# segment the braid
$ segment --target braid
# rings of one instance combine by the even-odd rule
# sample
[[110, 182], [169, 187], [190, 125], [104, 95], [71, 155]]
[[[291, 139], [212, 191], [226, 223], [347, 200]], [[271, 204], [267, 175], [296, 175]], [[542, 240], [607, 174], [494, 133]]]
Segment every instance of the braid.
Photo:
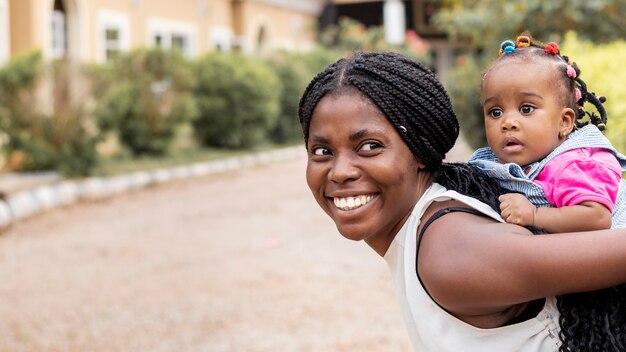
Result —
[[[621, 285], [610, 288], [591, 292], [564, 295], [557, 297], [560, 316], [559, 322], [561, 327], [560, 337], [563, 343], [559, 350], [561, 352], [611, 352], [626, 351], [626, 285]], [[576, 111], [576, 127], [580, 128], [588, 124], [596, 125], [600, 130], [604, 130], [607, 119], [606, 111], [603, 105], [605, 98], [596, 96], [594, 92], [589, 92], [586, 84], [580, 77], [580, 68], [566, 56], [562, 56], [559, 51], [558, 46], [554, 43], [545, 44], [532, 40], [526, 32], [519, 37], [517, 43], [510, 41], [503, 42], [501, 48], [502, 54], [492, 67], [504, 60], [508, 60], [512, 58], [531, 59], [543, 59], [554, 63], [556, 69], [564, 104]], [[584, 103], [590, 103], [595, 106], [599, 114], [585, 112]], [[528, 37], [528, 45], [524, 42], [520, 43], [520, 37]]]
[[497, 198], [501, 195], [508, 192], [484, 173], [478, 169], [466, 163], [444, 163], [441, 168], [441, 171], [434, 177], [434, 181], [449, 189], [453, 189], [458, 192], [467, 196], [478, 199], [485, 203], [498, 212], [500, 211], [500, 202]]
[[356, 52], [353, 56], [338, 61], [328, 67], [314, 78], [305, 91], [300, 102], [299, 115], [304, 134], [305, 145], [308, 141], [308, 129], [315, 107], [324, 96], [338, 94], [348, 89], [355, 89], [375, 105], [390, 121], [414, 155], [432, 171], [439, 169], [446, 154], [453, 146], [458, 136], [459, 126], [449, 98], [443, 87], [435, 75], [425, 66], [397, 53], [383, 52]]

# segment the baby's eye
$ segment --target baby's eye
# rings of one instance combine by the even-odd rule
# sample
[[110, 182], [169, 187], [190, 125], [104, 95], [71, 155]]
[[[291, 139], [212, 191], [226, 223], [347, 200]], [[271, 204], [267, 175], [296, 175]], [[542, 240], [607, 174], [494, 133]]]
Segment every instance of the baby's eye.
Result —
[[529, 105], [524, 105], [520, 108], [520, 112], [524, 114], [529, 114], [533, 112], [535, 108]]
[[331, 153], [329, 149], [328, 148], [320, 147], [314, 147], [313, 149], [312, 147], [311, 153], [314, 155], [320, 156], [331, 155]]
[[492, 108], [494, 109], [489, 110], [488, 115], [492, 117], [493, 118], [498, 118], [502, 116], [503, 115], [503, 111], [501, 109], [497, 108]]
[[376, 142], [367, 142], [363, 144], [362, 145], [360, 149], [364, 151], [372, 151], [378, 149], [379, 149], [383, 146], [382, 145]]

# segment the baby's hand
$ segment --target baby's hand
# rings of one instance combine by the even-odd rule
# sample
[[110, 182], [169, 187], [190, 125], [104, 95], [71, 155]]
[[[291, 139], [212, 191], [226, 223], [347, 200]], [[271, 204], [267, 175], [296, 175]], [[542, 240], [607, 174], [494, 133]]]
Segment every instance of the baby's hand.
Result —
[[524, 226], [534, 226], [534, 219], [536, 208], [524, 195], [516, 193], [509, 193], [499, 196], [501, 214], [502, 218], [508, 223]]

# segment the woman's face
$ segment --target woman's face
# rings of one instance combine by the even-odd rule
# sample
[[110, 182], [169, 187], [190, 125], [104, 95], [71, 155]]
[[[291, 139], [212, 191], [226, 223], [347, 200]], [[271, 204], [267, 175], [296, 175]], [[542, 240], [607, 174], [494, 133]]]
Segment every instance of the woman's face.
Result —
[[307, 182], [315, 198], [324, 211], [332, 218], [341, 234], [350, 240], [364, 240], [379, 253], [384, 253], [395, 235], [400, 229], [409, 215], [418, 198], [418, 172], [425, 167], [414, 158], [411, 152], [392, 125], [378, 109], [362, 95], [356, 92], [345, 92], [338, 95], [324, 97], [318, 104], [312, 116], [309, 133], [308, 147]]

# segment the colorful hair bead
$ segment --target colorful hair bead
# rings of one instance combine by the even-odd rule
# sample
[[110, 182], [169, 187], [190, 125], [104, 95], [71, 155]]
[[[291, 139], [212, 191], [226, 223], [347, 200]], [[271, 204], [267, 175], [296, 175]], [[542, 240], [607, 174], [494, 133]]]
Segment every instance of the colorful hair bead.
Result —
[[531, 40], [529, 36], [522, 35], [517, 37], [516, 44], [517, 47], [529, 47], [531, 43]]
[[510, 40], [506, 40], [502, 42], [500, 46], [501, 48], [499, 53], [500, 55], [501, 56], [505, 54], [509, 54], [514, 52], [515, 50], [515, 43], [512, 41]]
[[555, 42], [551, 42], [547, 44], [546, 44], [544, 49], [546, 53], [553, 55], [557, 55], [559, 54], [559, 50], [558, 46]]
[[574, 78], [576, 78], [577, 74], [576, 75], [576, 70], [571, 65], [567, 65], [566, 70], [566, 72], [567, 76], [573, 79]]
[[579, 88], [575, 88], [575, 98], [577, 102], [582, 98], [582, 96], [581, 92]]

